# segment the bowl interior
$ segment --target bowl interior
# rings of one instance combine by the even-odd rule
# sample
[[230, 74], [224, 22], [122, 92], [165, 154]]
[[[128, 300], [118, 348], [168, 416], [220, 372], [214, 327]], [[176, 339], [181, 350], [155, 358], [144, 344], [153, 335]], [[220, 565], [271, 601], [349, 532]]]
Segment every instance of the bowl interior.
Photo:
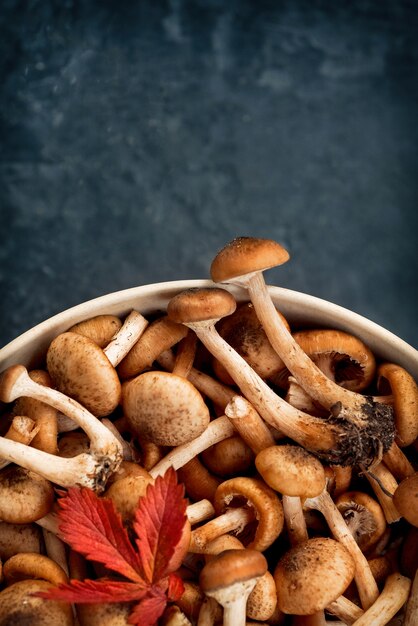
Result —
[[[206, 287], [215, 285], [210, 280], [183, 280], [146, 285], [112, 293], [86, 302], [66, 310], [52, 317], [24, 333], [0, 350], [0, 372], [13, 364], [21, 363], [31, 369], [39, 364], [53, 338], [74, 324], [91, 317], [101, 314], [125, 315], [133, 308], [146, 315], [153, 311], [164, 310], [169, 300], [180, 291], [194, 287]], [[278, 287], [270, 286], [269, 290], [275, 305], [285, 316], [293, 327], [328, 327], [344, 330], [355, 335], [364, 341], [378, 358], [391, 361], [399, 364], [418, 380], [418, 351], [397, 336], [371, 321], [344, 308], [313, 296]], [[246, 290], [228, 285], [221, 285], [232, 292], [238, 301], [248, 300]]]

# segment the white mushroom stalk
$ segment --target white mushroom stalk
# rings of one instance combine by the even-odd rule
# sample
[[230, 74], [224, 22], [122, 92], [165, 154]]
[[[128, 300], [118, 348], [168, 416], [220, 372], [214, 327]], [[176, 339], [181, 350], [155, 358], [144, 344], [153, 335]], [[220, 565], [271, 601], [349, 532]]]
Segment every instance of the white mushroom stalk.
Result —
[[72, 459], [60, 459], [55, 456], [0, 437], [0, 456], [24, 467], [37, 472], [55, 483], [66, 487], [71, 485], [80, 484], [99, 490], [103, 488], [109, 475], [117, 469], [122, 459], [122, 446], [113, 434], [94, 416], [76, 401], [60, 392], [32, 381], [25, 367], [21, 365], [15, 365], [7, 369], [0, 378], [0, 400], [9, 403], [22, 396], [34, 398], [52, 406], [74, 420], [85, 432], [90, 440], [90, 452], [86, 455], [80, 455]]
[[383, 591], [373, 605], [360, 617], [353, 624], [353, 626], [385, 626], [391, 620], [407, 601], [411, 586], [411, 582], [409, 578], [403, 576], [398, 573], [395, 573], [388, 576]]
[[125, 320], [122, 327], [108, 345], [103, 350], [113, 367], [116, 367], [128, 353], [141, 336], [148, 325], [148, 321], [138, 311], [132, 311]]
[[332, 534], [347, 550], [351, 555], [355, 563], [356, 568], [355, 573], [355, 579], [361, 603], [363, 608], [367, 609], [375, 602], [379, 595], [379, 591], [367, 560], [349, 530], [340, 512], [326, 489], [317, 497], [304, 499], [304, 508], [320, 511], [324, 516]]
[[355, 437], [350, 438], [350, 445], [346, 455], [351, 456], [349, 463], [356, 462], [370, 463], [390, 447], [395, 435], [392, 407], [377, 403], [370, 397], [363, 396], [343, 388], [328, 378], [314, 363], [294, 339], [277, 313], [266, 286], [262, 271], [283, 263], [289, 258], [287, 251], [274, 241], [242, 237], [235, 240], [226, 246], [213, 261], [211, 268], [212, 279], [216, 282], [227, 282], [239, 285], [247, 289], [259, 319], [272, 346], [300, 385], [315, 401], [331, 412], [331, 418], [342, 423], [348, 429], [353, 429], [358, 432], [357, 442], [354, 448]]
[[231, 312], [236, 305], [232, 295], [221, 289], [193, 289], [178, 294], [169, 302], [167, 311], [170, 318], [194, 330], [201, 341], [213, 356], [221, 362], [239, 387], [242, 393], [251, 403], [265, 421], [299, 443], [307, 449], [324, 456], [327, 461], [342, 463], [350, 452], [353, 437], [358, 442], [358, 431], [354, 430], [351, 437], [347, 436], [347, 429], [338, 420], [333, 424], [305, 413], [291, 406], [273, 391], [232, 347], [220, 337], [215, 327], [217, 321]]
[[364, 610], [344, 596], [341, 596], [329, 604], [326, 608], [327, 611], [333, 615], [341, 619], [345, 624], [350, 625], [352, 624], [364, 614]]

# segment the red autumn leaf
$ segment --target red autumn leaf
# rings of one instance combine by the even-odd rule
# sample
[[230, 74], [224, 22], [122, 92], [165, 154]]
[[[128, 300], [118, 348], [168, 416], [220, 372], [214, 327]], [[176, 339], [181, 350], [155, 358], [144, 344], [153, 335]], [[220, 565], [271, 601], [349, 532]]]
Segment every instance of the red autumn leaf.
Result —
[[138, 626], [154, 626], [163, 613], [167, 603], [167, 599], [164, 593], [156, 587], [152, 592], [134, 607], [128, 619], [128, 623], [137, 625]]
[[85, 580], [84, 581], [72, 580], [67, 584], [61, 584], [44, 592], [38, 592], [36, 595], [45, 599], [78, 603], [119, 602], [140, 600], [146, 596], [149, 591], [149, 586], [142, 583], [132, 583], [124, 581], [114, 581], [109, 579], [103, 580]]
[[140, 560], [130, 541], [120, 515], [115, 509], [112, 501], [104, 498], [98, 498], [92, 490], [85, 488], [70, 488], [65, 497], [59, 500], [60, 509], [58, 516], [60, 535], [65, 542], [88, 559], [101, 563], [111, 570], [116, 572], [135, 582], [144, 582], [140, 573]]
[[143, 571], [146, 580], [150, 583], [154, 583], [168, 575], [172, 571], [170, 567], [170, 561], [180, 541], [186, 521], [186, 511], [187, 503], [184, 497], [184, 486], [178, 484], [174, 468], [169, 468], [163, 477], [157, 477], [154, 484], [147, 487], [146, 497], [140, 499], [135, 515], [133, 527], [138, 538], [136, 542], [138, 547]]
[[79, 581], [75, 580], [33, 595], [47, 599], [79, 603], [122, 602], [136, 602], [128, 621], [139, 626], [153, 626], [164, 611], [167, 601], [176, 601], [184, 591], [184, 586], [180, 578], [173, 572], [172, 558], [178, 548], [186, 522], [186, 501], [184, 497], [184, 487], [178, 484], [175, 470], [169, 469], [164, 476], [156, 479], [155, 484], [148, 487], [146, 495], [140, 499], [135, 516], [134, 529], [137, 535], [136, 545], [138, 552], [133, 546], [112, 501], [99, 498], [89, 489], [72, 488], [59, 500], [60, 510], [58, 514], [60, 535], [73, 549], [91, 560], [104, 564], [107, 568], [123, 576], [129, 580], [108, 579]]

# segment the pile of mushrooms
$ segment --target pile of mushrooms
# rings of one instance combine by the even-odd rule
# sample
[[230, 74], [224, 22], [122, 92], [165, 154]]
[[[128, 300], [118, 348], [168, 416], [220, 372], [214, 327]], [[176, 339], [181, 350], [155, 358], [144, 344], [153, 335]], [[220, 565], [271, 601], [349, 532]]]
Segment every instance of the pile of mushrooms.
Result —
[[[189, 550], [178, 570], [186, 589], [179, 602], [168, 606], [159, 624], [167, 626], [262, 625], [323, 626], [327, 624], [357, 626], [418, 625], [418, 474], [417, 470], [418, 388], [411, 375], [396, 363], [382, 363], [359, 338], [335, 329], [293, 329], [275, 307], [264, 282], [263, 271], [286, 262], [290, 255], [280, 244], [267, 239], [241, 238], [231, 241], [215, 258], [210, 269], [214, 287], [180, 292], [169, 301], [167, 311], [147, 319], [135, 310], [124, 320], [105, 314], [73, 326], [52, 340], [41, 369], [30, 371], [16, 363], [0, 375], [1, 428], [0, 445], [0, 625], [20, 623], [91, 626], [128, 625], [129, 606], [122, 603], [91, 606], [52, 602], [33, 597], [32, 593], [86, 574], [87, 563], [60, 540], [54, 515], [55, 487], [87, 486], [113, 501], [128, 528], [136, 505], [149, 483], [174, 466], [188, 496]], [[239, 285], [248, 291], [248, 302], [238, 304], [222, 283]], [[97, 565], [96, 576], [104, 575]]]

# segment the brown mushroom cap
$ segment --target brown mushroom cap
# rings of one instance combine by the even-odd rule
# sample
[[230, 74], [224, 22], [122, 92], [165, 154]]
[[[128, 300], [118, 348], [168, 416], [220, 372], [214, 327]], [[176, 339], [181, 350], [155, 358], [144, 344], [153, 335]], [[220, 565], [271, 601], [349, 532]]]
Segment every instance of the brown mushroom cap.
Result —
[[213, 282], [222, 282], [246, 274], [257, 271], [262, 271], [285, 263], [289, 258], [289, 253], [279, 244], [273, 240], [248, 237], [240, 237], [233, 240], [224, 247], [216, 256], [211, 265], [210, 271]]
[[54, 500], [54, 491], [52, 485], [48, 480], [29, 470], [15, 466], [10, 466], [0, 472], [0, 520], [14, 524], [19, 523], [25, 524], [30, 523], [44, 516], [51, 510]]
[[404, 479], [398, 486], [394, 494], [393, 499], [395, 506], [401, 515], [411, 524], [416, 527], [418, 527], [418, 471]]
[[206, 467], [215, 475], [224, 476], [240, 475], [248, 470], [254, 461], [254, 455], [252, 451], [239, 435], [234, 435], [209, 447], [201, 453], [201, 458]]
[[173, 297], [169, 302], [167, 308], [167, 313], [170, 319], [178, 323], [184, 324], [209, 320], [218, 319], [232, 314], [236, 308], [236, 302], [233, 296], [228, 291], [218, 288], [191, 288], [180, 293]]
[[51, 588], [51, 583], [41, 580], [26, 580], [15, 583], [0, 592], [0, 626], [15, 626], [27, 624], [31, 626], [73, 626], [73, 615], [70, 603], [57, 602], [34, 597], [33, 594], [37, 592], [44, 592]]
[[0, 522], [0, 558], [5, 561], [15, 554], [22, 552], [33, 552], [40, 553], [41, 547], [41, 531], [38, 525], [34, 524], [12, 524], [4, 522]]
[[355, 566], [352, 558], [348, 552], [339, 542], [332, 539], [319, 537], [308, 540], [292, 548], [280, 559], [274, 572], [279, 608], [285, 613], [300, 615], [309, 615], [322, 610], [331, 602], [342, 594], [353, 578], [355, 570]]
[[367, 494], [359, 491], [349, 491], [338, 496], [335, 502], [338, 509], [342, 515], [353, 536], [363, 552], [369, 550], [383, 535], [387, 526], [385, 516], [381, 506], [376, 500]]
[[145, 495], [146, 491], [148, 485], [154, 483], [153, 479], [147, 472], [148, 476], [130, 475], [119, 479], [112, 483], [104, 494], [105, 497], [111, 499], [125, 522], [131, 522], [138, 504], [139, 498]]
[[123, 401], [123, 406], [125, 414], [132, 429], [139, 437], [159, 445], [176, 446], [190, 441], [201, 434], [209, 424], [210, 418], [209, 411], [200, 394], [194, 386], [186, 379], [167, 372], [152, 371], [143, 373], [124, 386]]
[[107, 315], [99, 315], [80, 322], [69, 328], [67, 332], [73, 332], [87, 337], [93, 341], [102, 349], [106, 347], [114, 336], [118, 333], [122, 326], [122, 321], [117, 317], [113, 315]]
[[45, 580], [55, 585], [68, 582], [68, 576], [59, 564], [47, 556], [35, 553], [28, 553], [27, 552], [17, 554], [8, 559], [4, 564], [4, 577], [8, 586], [22, 580], [33, 579], [40, 579]]
[[132, 603], [122, 602], [124, 603], [77, 604], [76, 606], [77, 616], [81, 626], [126, 626], [128, 623], [128, 617], [132, 610]]
[[396, 432], [396, 441], [399, 446], [407, 446], [413, 443], [418, 437], [418, 386], [414, 379], [404, 368], [392, 363], [384, 363], [379, 366], [377, 373], [378, 377], [378, 387], [381, 393], [392, 393], [393, 397]]
[[243, 582], [263, 575], [267, 570], [267, 562], [263, 554], [257, 550], [247, 549], [232, 549], [224, 551], [217, 555], [205, 565], [201, 572], [199, 580], [202, 590], [206, 593], [225, 588], [238, 582]]
[[267, 448], [258, 453], [255, 462], [257, 469], [267, 484], [273, 489], [287, 496], [314, 497], [320, 494], [325, 486], [325, 471], [320, 461], [302, 447], [294, 445], [280, 445]]
[[263, 551], [273, 543], [283, 529], [284, 518], [282, 505], [276, 493], [264, 482], [258, 479], [247, 477], [236, 477], [222, 482], [216, 490], [213, 504], [218, 515], [225, 512], [230, 506], [247, 506], [254, 512], [257, 522], [253, 537], [247, 544], [248, 548]]
[[92, 413], [100, 417], [108, 415], [118, 406], [121, 394], [121, 385], [116, 371], [103, 351], [90, 339], [82, 335], [67, 332], [59, 335], [52, 341], [47, 353], [47, 369], [58, 389], [65, 394], [75, 399]]
[[119, 364], [118, 369], [119, 376], [124, 379], [133, 377], [151, 367], [153, 363], [161, 353], [169, 349], [183, 339], [187, 335], [188, 331], [183, 325], [177, 324], [165, 315], [151, 323], [145, 330], [139, 339], [129, 352]]

